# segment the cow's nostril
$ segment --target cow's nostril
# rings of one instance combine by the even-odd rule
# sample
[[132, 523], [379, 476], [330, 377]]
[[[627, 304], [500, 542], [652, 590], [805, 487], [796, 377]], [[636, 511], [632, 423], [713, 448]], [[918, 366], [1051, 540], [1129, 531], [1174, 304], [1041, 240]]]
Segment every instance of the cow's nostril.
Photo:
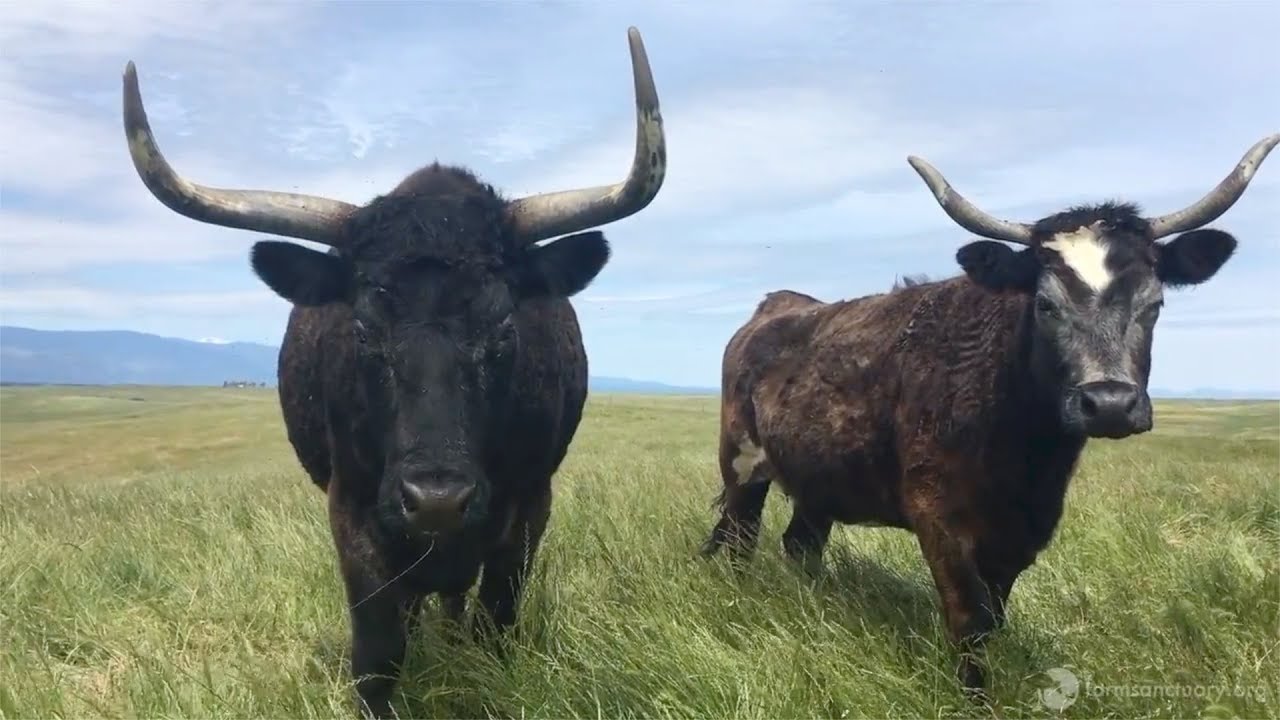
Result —
[[444, 482], [434, 479], [419, 481], [406, 480], [401, 483], [401, 497], [406, 519], [419, 530], [430, 532], [454, 530], [462, 525], [467, 508], [475, 493], [474, 483]]
[[1123, 407], [1124, 413], [1129, 413], [1133, 411], [1137, 404], [1139, 397], [1137, 391], [1124, 395]]
[[401, 495], [404, 508], [408, 513], [413, 514], [421, 511], [427, 501], [426, 494], [417, 484], [405, 481], [401, 483]]
[[453, 493], [452, 500], [454, 507], [454, 511], [460, 515], [464, 514], [474, 493], [475, 485], [468, 485]]
[[1082, 413], [1086, 418], [1090, 418], [1096, 416], [1098, 408], [1095, 399], [1086, 393], [1081, 395], [1080, 401], [1080, 405]]

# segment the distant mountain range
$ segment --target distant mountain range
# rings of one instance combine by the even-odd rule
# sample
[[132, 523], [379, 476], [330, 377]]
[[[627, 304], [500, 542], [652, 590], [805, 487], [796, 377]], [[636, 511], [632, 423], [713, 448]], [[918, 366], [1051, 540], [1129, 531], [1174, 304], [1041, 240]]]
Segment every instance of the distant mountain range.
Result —
[[[275, 384], [278, 347], [255, 343], [187, 340], [131, 331], [55, 331], [0, 325], [0, 384], [116, 385], [121, 384], [219, 386], [228, 381]], [[604, 392], [654, 394], [718, 394], [717, 388], [675, 386], [657, 382], [602, 376], [590, 378], [591, 390]]]
[[[130, 331], [54, 331], [0, 325], [0, 384], [111, 385], [115, 384], [219, 386], [228, 381], [276, 384], [277, 347], [262, 344], [214, 340], [193, 341]], [[596, 375], [589, 380], [592, 391], [649, 394], [718, 394], [718, 388], [678, 386], [658, 382]], [[1190, 391], [1152, 390], [1153, 397], [1205, 399], [1280, 399], [1280, 390], [1234, 390], [1215, 388], [1197, 388]]]

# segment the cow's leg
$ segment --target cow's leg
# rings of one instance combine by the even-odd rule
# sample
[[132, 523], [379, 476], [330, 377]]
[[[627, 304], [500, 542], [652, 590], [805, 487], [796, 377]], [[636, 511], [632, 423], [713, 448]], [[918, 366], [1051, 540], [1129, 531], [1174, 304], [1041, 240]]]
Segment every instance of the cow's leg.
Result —
[[478, 602], [483, 612], [473, 617], [473, 629], [477, 638], [485, 639], [491, 630], [500, 635], [515, 622], [525, 580], [532, 565], [550, 514], [551, 492], [549, 488], [528, 508], [523, 508], [505, 542], [501, 544], [486, 558], [478, 594]]
[[1009, 598], [1017, 577], [1034, 562], [1035, 552], [1019, 552], [1021, 545], [1012, 542], [1004, 543], [988, 541], [978, 551], [978, 565], [981, 576], [987, 587], [992, 600], [995, 628], [1003, 627], [1006, 621]]
[[770, 485], [769, 480], [754, 480], [743, 486], [725, 486], [721, 498], [722, 514], [701, 549], [701, 555], [710, 556], [717, 552], [721, 545], [728, 544], [734, 563], [740, 563], [749, 558], [755, 550], [761, 525], [760, 520]]
[[973, 556], [974, 539], [936, 517], [925, 517], [913, 523], [922, 552], [929, 567], [941, 600], [945, 623], [951, 640], [959, 649], [961, 656], [957, 675], [964, 689], [978, 699], [985, 693], [985, 675], [977, 657], [984, 645], [988, 634], [994, 630], [997, 624], [993, 601]]
[[351, 671], [356, 687], [356, 698], [362, 713], [378, 717], [391, 716], [390, 699], [405, 656], [408, 629], [422, 602], [422, 595], [404, 592], [399, 585], [391, 581], [395, 576], [372, 541], [364, 520], [351, 512], [347, 499], [335, 492], [342, 484], [332, 480], [329, 484], [329, 520], [347, 600], [351, 635]]
[[1010, 594], [1017, 574], [1008, 574], [1001, 572], [994, 572], [983, 577], [991, 597], [993, 617], [993, 625], [996, 630], [1005, 625], [1007, 617], [1007, 608]]
[[722, 438], [720, 452], [720, 465], [723, 487], [717, 501], [721, 508], [721, 516], [700, 549], [702, 556], [712, 556], [726, 543], [730, 544], [731, 556], [736, 564], [750, 557], [755, 548], [760, 530], [760, 520], [772, 479], [772, 468], [762, 452], [748, 442], [734, 443]]
[[791, 520], [783, 535], [782, 542], [784, 551], [789, 558], [811, 573], [815, 573], [821, 570], [822, 556], [834, 522], [829, 514], [805, 505], [797, 500], [794, 504]]
[[352, 638], [351, 669], [362, 710], [376, 718], [391, 716], [390, 699], [406, 653], [406, 642], [420, 597], [406, 598], [391, 587], [379, 588], [383, 583], [362, 568], [354, 567], [345, 572]]

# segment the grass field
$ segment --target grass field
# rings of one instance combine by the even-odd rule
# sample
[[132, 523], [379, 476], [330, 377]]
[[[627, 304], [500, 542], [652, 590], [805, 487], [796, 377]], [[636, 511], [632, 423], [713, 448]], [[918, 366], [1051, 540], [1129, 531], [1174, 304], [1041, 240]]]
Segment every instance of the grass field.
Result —
[[[432, 604], [414, 641], [396, 709], [418, 717], [784, 717], [1280, 717], [1280, 407], [1278, 403], [1157, 403], [1155, 433], [1122, 442], [1092, 442], [1071, 487], [1058, 537], [1014, 589], [1009, 626], [989, 644], [994, 705], [973, 707], [959, 694], [928, 573], [910, 534], [889, 529], [838, 528], [816, 583], [791, 570], [779, 551], [788, 505], [778, 492], [769, 499], [760, 549], [746, 577], [736, 578], [723, 559], [705, 562], [694, 555], [714, 519], [716, 406], [711, 398], [593, 396], [583, 425], [558, 478], [552, 520], [525, 603], [520, 636], [504, 663], [466, 643], [445, 645]], [[0, 717], [328, 717], [353, 715], [345, 655], [349, 629], [322, 500], [291, 456], [272, 390], [117, 388], [2, 388], [0, 409]], [[1068, 667], [1082, 681], [1075, 702], [1060, 713], [1042, 705], [1040, 691], [1053, 685], [1045, 670]]]

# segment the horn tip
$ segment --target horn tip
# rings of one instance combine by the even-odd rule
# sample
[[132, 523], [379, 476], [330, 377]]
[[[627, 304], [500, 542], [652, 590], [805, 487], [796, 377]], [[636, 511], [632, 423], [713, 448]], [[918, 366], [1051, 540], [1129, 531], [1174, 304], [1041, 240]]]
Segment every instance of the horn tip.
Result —
[[647, 53], [640, 35], [639, 31], [634, 25], [627, 29], [632, 68], [636, 103], [638, 108], [644, 108], [655, 112], [659, 105], [658, 95]]
[[647, 61], [643, 40], [638, 29], [634, 26], [630, 26], [627, 31], [628, 39], [628, 43], [632, 52], [633, 58], [643, 58]]
[[930, 163], [920, 156], [912, 155], [908, 155], [907, 162], [918, 174], [927, 179], [931, 175], [936, 173]]
[[628, 43], [634, 59], [641, 60], [647, 65], [647, 55], [642, 37], [639, 30], [634, 26], [630, 26], [627, 33], [628, 37]]

